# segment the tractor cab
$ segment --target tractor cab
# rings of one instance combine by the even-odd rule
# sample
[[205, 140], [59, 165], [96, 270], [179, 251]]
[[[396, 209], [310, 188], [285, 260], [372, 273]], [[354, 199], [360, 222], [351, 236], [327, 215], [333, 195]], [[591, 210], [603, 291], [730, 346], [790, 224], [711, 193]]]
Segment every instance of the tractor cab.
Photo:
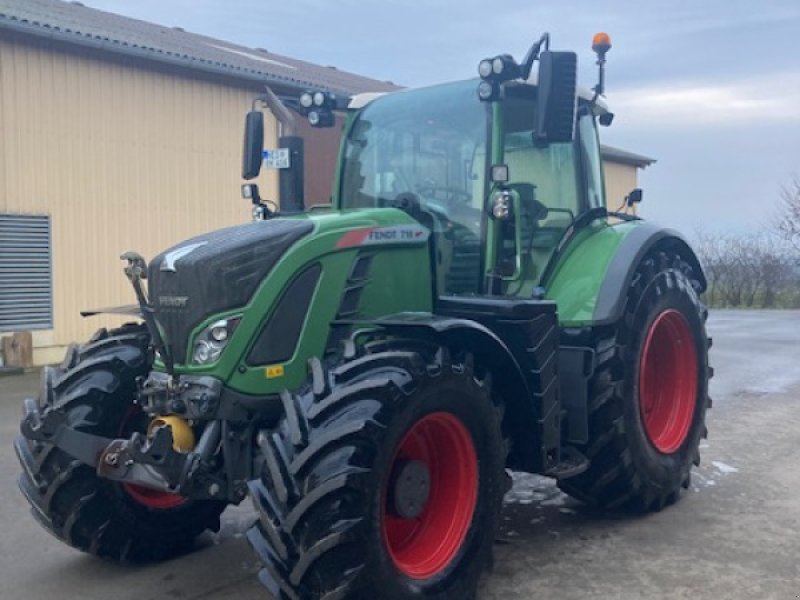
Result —
[[475, 92], [478, 81], [470, 80], [381, 96], [356, 96], [350, 103], [352, 115], [343, 143], [339, 180], [334, 191], [334, 204], [343, 210], [393, 206], [405, 210], [431, 229], [434, 235], [437, 281], [439, 293], [447, 295], [498, 293], [502, 295], [531, 298], [541, 283], [554, 252], [575, 218], [591, 209], [605, 207], [604, 189], [595, 116], [607, 113], [606, 107], [591, 102], [588, 92], [579, 96], [575, 134], [564, 140], [546, 141], [536, 127], [539, 91], [534, 82], [517, 82], [505, 86], [503, 102], [485, 104]]

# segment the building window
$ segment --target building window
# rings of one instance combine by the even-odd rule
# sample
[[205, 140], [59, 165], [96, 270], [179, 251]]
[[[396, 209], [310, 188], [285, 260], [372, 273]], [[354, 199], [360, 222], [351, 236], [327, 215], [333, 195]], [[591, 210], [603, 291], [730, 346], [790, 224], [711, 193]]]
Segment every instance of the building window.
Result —
[[51, 238], [51, 225], [49, 216], [0, 214], [0, 332], [39, 330], [53, 328]]

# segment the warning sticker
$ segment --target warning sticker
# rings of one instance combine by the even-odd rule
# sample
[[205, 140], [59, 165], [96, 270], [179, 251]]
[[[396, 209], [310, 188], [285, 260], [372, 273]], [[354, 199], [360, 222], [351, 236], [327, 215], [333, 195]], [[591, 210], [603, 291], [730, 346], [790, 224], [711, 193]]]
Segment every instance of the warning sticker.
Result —
[[360, 246], [373, 245], [426, 243], [431, 232], [426, 228], [420, 225], [398, 225], [383, 227], [372, 227], [356, 229], [343, 235], [337, 243], [337, 248], [346, 248]]
[[284, 376], [284, 365], [273, 365], [266, 367], [264, 372], [265, 378], [269, 379], [276, 378]]

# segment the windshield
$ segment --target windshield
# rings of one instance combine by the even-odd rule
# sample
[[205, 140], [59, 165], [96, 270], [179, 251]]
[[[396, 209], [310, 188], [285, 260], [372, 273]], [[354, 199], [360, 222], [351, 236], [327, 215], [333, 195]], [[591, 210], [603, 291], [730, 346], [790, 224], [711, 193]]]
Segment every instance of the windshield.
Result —
[[340, 198], [342, 209], [393, 206], [400, 202], [418, 203], [432, 221], [428, 224], [438, 239], [440, 288], [447, 293], [477, 293], [479, 286], [479, 265], [482, 210], [485, 195], [483, 174], [486, 168], [486, 107], [477, 98], [475, 81], [465, 81], [385, 96], [368, 105], [356, 119], [345, 142]]
[[417, 195], [426, 208], [448, 212], [467, 206], [479, 209], [482, 203], [486, 129], [485, 108], [476, 97], [474, 80], [390, 95], [377, 100], [365, 108], [352, 127], [346, 142], [342, 177], [341, 208], [362, 208], [388, 205], [401, 194], [412, 193]]

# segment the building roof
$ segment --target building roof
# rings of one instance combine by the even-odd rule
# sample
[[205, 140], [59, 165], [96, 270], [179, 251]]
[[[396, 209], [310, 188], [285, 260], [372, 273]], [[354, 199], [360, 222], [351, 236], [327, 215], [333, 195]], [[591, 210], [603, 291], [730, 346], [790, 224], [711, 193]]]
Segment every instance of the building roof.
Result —
[[251, 48], [205, 36], [188, 32], [176, 27], [168, 27], [87, 7], [78, 2], [67, 2], [60, 0], [0, 0], [0, 32], [4, 29], [74, 45], [92, 48], [100, 52], [129, 56], [202, 72], [231, 77], [253, 83], [269, 83], [297, 89], [314, 88], [349, 94], [365, 92], [391, 91], [400, 87], [390, 82], [382, 81], [272, 53], [260, 48]]
[[601, 143], [601, 155], [604, 160], [612, 162], [634, 166], [640, 168], [645, 168], [658, 161], [655, 159]]

